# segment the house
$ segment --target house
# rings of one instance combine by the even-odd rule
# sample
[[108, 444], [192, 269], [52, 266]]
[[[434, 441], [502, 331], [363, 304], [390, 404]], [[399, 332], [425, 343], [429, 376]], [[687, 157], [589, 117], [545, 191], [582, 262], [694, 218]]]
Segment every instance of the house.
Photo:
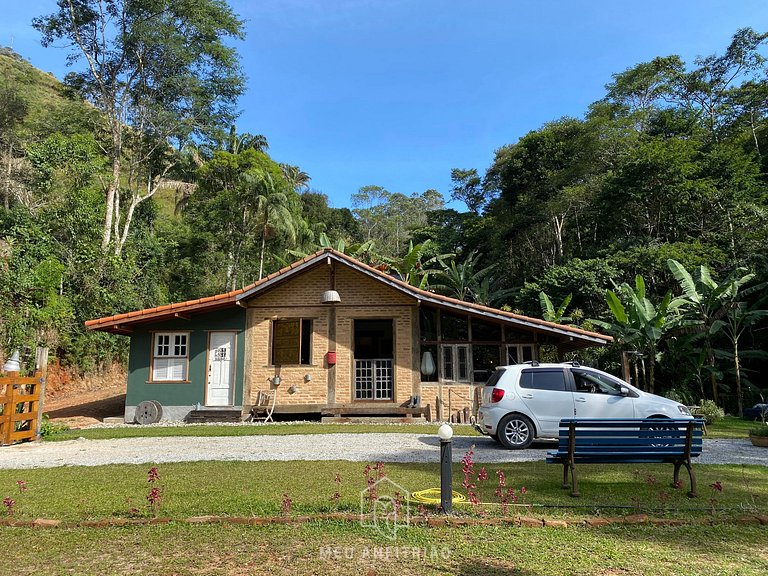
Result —
[[323, 249], [245, 288], [214, 296], [86, 321], [87, 329], [127, 335], [131, 338], [125, 421], [134, 422], [137, 407], [148, 400], [160, 403], [163, 419], [180, 420], [203, 408], [216, 408], [244, 417], [270, 392], [274, 392], [274, 413], [305, 415], [403, 414], [407, 407], [429, 407], [432, 415], [445, 420], [449, 414], [466, 414], [476, 404], [475, 385], [483, 383], [497, 365], [537, 360], [541, 345], [553, 345], [560, 353], [611, 342], [608, 336], [454, 299], [422, 290], [332, 249]]

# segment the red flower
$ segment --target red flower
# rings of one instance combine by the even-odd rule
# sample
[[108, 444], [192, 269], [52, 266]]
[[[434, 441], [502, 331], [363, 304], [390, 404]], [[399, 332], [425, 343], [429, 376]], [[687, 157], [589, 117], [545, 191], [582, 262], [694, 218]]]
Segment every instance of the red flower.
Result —
[[722, 486], [720, 481], [717, 481], [709, 485], [714, 490], [718, 492], [722, 492]]

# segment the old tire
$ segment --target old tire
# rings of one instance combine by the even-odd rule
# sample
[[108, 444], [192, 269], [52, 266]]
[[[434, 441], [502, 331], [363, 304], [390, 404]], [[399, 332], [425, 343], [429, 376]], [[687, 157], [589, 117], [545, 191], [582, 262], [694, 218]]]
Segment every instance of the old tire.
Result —
[[534, 439], [535, 435], [534, 425], [528, 417], [520, 414], [507, 414], [499, 423], [497, 431], [499, 441], [506, 449], [524, 449], [530, 446]]

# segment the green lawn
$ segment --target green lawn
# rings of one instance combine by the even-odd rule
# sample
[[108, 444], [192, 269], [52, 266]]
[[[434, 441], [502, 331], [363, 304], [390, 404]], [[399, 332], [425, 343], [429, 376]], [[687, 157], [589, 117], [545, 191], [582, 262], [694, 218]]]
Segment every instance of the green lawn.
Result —
[[0, 556], [0, 573], [93, 576], [133, 574], [144, 575], [261, 575], [332, 574], [342, 576], [396, 576], [417, 575], [504, 576], [512, 574], [530, 576], [596, 575], [711, 576], [763, 576], [768, 570], [765, 527], [732, 525], [663, 527], [618, 525], [599, 528], [514, 528], [510, 527], [410, 528], [400, 531], [394, 543], [354, 523], [319, 522], [295, 526], [177, 525], [98, 529], [0, 529], [9, 553]]
[[[581, 499], [572, 499], [560, 487], [561, 468], [538, 462], [488, 466], [486, 482], [476, 480], [482, 513], [489, 517], [499, 516], [496, 470], [504, 471], [507, 487], [526, 488], [525, 506], [508, 513], [568, 521], [569, 528], [516, 528], [512, 526], [430, 527], [410, 526], [399, 529], [395, 542], [353, 521], [318, 520], [294, 525], [186, 524], [183, 520], [191, 516], [280, 516], [284, 493], [292, 500], [291, 516], [341, 511], [356, 514], [360, 509], [360, 491], [365, 488], [364, 463], [333, 462], [195, 462], [158, 465], [163, 496], [157, 514], [171, 519], [169, 524], [102, 528], [80, 527], [41, 529], [2, 527], [0, 533], [11, 553], [0, 557], [0, 574], [204, 574], [351, 574], [561, 575], [565, 574], [762, 575], [768, 571], [768, 527], [735, 523], [742, 516], [768, 515], [768, 468], [759, 466], [696, 465], [701, 497], [693, 499], [670, 487], [672, 466], [580, 466]], [[0, 497], [13, 498], [14, 519], [54, 518], [67, 522], [153, 516], [145, 499], [152, 485], [147, 480], [148, 464], [0, 471]], [[385, 476], [409, 492], [439, 486], [438, 464], [385, 464]], [[597, 528], [584, 528], [579, 522], [589, 515], [617, 517], [638, 513], [686, 522], [681, 526], [618, 524]], [[458, 517], [477, 516], [469, 506], [456, 506]], [[461, 490], [461, 465], [454, 466], [454, 489]], [[709, 486], [720, 481], [722, 493]], [[338, 504], [331, 498], [339, 487]], [[25, 482], [25, 491], [19, 489], [18, 480]], [[333, 479], [340, 474], [340, 487]]]
[[[659, 513], [665, 507], [670, 514], [688, 516], [708, 515], [713, 504], [725, 514], [737, 514], [745, 510], [768, 510], [768, 467], [732, 465], [694, 465], [698, 477], [700, 498], [687, 498], [687, 476], [682, 490], [671, 489], [672, 465], [619, 466], [587, 465], [579, 467], [581, 498], [573, 499], [560, 486], [562, 467], [538, 462], [488, 465], [486, 481], [477, 481], [479, 496], [488, 513], [498, 514], [498, 498], [493, 494], [498, 484], [496, 470], [504, 471], [507, 485], [519, 492], [523, 485], [527, 491], [525, 499], [536, 514], [556, 517], [596, 513], [618, 515], [637, 511]], [[259, 516], [280, 514], [282, 494], [287, 493], [293, 502], [293, 513], [304, 514], [359, 510], [360, 491], [365, 488], [364, 463], [342, 461], [238, 462], [215, 462], [158, 464], [163, 490], [161, 515], [177, 519], [200, 515]], [[150, 465], [111, 465], [95, 467], [70, 467], [24, 470], [0, 470], [0, 499], [7, 496], [16, 500], [15, 517], [31, 519], [39, 517], [75, 521], [129, 516], [131, 507], [146, 516], [147, 474]], [[438, 462], [421, 464], [386, 463], [386, 476], [410, 492], [439, 486]], [[337, 489], [334, 479], [337, 472], [342, 477], [338, 506], [330, 499]], [[454, 488], [461, 491], [461, 464], [454, 465]], [[27, 490], [21, 494], [17, 486], [18, 479], [26, 482]], [[724, 489], [717, 493], [709, 485], [719, 481]], [[467, 512], [468, 506], [457, 510]]]
[[711, 425], [707, 425], [707, 437], [716, 438], [747, 438], [749, 435], [749, 429], [756, 426], [755, 422], [746, 420], [732, 416], [728, 416], [723, 419]]
[[[292, 423], [284, 423], [229, 425], [148, 426], [136, 426], [112, 428], [99, 428], [66, 430], [58, 431], [45, 439], [49, 441], [58, 441], [75, 439], [81, 437], [88, 439], [105, 439], [145, 437], [192, 436], [212, 437], [217, 436], [282, 435], [344, 433], [415, 433], [433, 435], [437, 434], [438, 424], [351, 424]], [[470, 425], [454, 425], [454, 434], [465, 436], [480, 436]]]
[[[83, 437], [87, 439], [107, 439], [141, 437], [196, 436], [208, 437], [219, 436], [274, 435], [344, 433], [415, 433], [435, 435], [439, 424], [349, 424], [289, 423], [242, 425], [238, 426], [206, 425], [148, 427], [139, 425], [128, 427], [63, 430], [57, 431], [47, 438], [48, 441], [62, 441]], [[749, 428], [753, 427], [754, 423], [734, 417], [727, 417], [721, 421], [709, 426], [707, 438], [747, 438]], [[480, 436], [470, 425], [454, 425], [454, 434], [460, 436]]]

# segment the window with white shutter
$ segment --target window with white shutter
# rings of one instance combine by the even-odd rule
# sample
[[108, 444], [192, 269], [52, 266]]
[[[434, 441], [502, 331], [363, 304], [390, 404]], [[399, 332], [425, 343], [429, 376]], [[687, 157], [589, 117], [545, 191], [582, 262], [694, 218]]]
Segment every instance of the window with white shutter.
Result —
[[154, 333], [152, 365], [152, 381], [158, 382], [173, 381], [188, 381], [188, 361], [189, 357], [188, 348], [189, 333], [185, 332]]

